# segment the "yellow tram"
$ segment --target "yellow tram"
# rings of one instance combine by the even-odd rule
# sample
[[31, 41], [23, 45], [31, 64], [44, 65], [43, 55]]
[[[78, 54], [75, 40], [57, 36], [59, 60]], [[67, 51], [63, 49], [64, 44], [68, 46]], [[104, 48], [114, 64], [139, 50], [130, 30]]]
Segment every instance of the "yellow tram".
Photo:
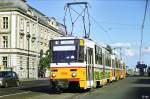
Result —
[[100, 44], [97, 43], [89, 39], [73, 37], [59, 37], [51, 40], [50, 41], [50, 51], [52, 54], [50, 66], [50, 78], [51, 86], [57, 88], [57, 87], [62, 88], [67, 88], [72, 87], [70, 88], [77, 87], [83, 89], [93, 88], [104, 85], [112, 81], [120, 79], [125, 77], [125, 72], [124, 74], [125, 68], [125, 66], [118, 57], [110, 52], [104, 45]]

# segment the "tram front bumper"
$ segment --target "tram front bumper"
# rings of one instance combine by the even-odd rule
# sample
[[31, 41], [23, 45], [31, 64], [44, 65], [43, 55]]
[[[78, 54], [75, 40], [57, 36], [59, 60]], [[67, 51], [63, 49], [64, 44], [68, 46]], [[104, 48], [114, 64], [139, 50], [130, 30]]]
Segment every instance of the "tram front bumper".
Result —
[[68, 88], [68, 80], [66, 79], [51, 79], [50, 81], [50, 85], [52, 88], [56, 88], [57, 87], [65, 89]]
[[64, 89], [69, 88], [70, 84], [71, 85], [77, 84], [76, 85], [78, 84], [80, 88], [84, 88], [85, 86], [85, 81], [80, 81], [80, 79], [78, 78], [72, 78], [68, 79], [50, 79], [50, 86], [53, 88], [57, 88], [58, 87]]

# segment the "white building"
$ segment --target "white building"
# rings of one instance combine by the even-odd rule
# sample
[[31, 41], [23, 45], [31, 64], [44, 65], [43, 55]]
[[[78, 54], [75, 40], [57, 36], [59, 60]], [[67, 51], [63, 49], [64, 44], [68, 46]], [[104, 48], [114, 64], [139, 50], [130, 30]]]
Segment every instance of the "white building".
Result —
[[1, 70], [3, 66], [5, 68], [3, 69], [11, 68], [18, 73], [20, 79], [21, 78], [37, 78], [38, 72], [38, 68], [39, 60], [40, 50], [43, 50], [44, 54], [49, 48], [49, 41], [51, 38], [60, 36], [65, 35], [59, 29], [58, 22], [53, 18], [49, 18], [40, 12], [28, 5], [25, 0], [0, 0], [0, 64]]

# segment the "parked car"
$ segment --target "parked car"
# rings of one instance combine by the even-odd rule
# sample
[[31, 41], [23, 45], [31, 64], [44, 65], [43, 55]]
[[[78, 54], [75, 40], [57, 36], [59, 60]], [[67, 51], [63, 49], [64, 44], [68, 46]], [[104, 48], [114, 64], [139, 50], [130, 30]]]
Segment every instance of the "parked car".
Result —
[[0, 87], [5, 87], [6, 88], [10, 86], [14, 86], [18, 87], [20, 84], [18, 76], [16, 73], [17, 72], [11, 71], [0, 71]]

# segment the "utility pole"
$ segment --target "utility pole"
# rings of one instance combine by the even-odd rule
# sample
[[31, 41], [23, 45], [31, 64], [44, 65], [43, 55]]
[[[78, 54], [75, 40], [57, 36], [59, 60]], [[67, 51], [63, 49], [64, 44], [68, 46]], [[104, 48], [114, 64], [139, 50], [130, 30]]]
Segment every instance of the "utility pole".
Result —
[[140, 53], [139, 62], [143, 61], [142, 60], [142, 54], [143, 40], [143, 34], [145, 21], [147, 12], [148, 4], [148, 0], [144, 0], [147, 1], [145, 3], [145, 7], [144, 14], [141, 27], [141, 34], [140, 47]]

